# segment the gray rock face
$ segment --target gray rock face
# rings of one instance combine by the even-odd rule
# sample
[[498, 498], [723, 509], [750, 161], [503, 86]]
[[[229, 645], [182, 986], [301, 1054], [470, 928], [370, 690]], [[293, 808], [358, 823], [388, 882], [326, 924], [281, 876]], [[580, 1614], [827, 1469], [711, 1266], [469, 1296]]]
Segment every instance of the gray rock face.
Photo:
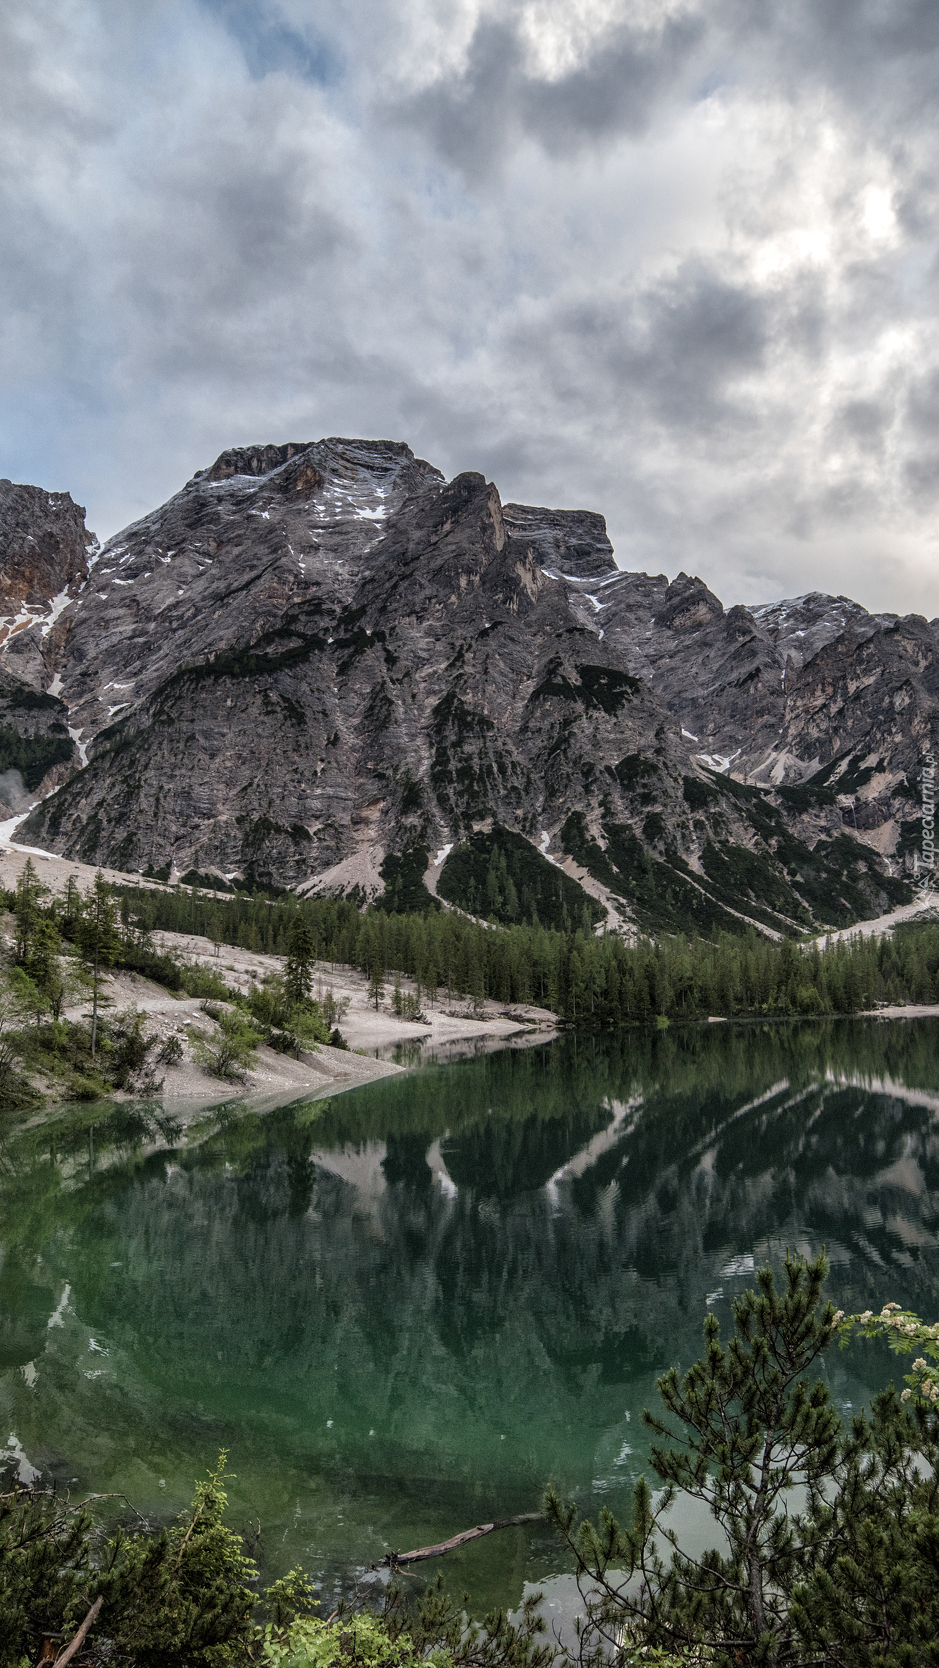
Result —
[[736, 606], [727, 611], [702, 582], [681, 574], [670, 586], [664, 577], [624, 574], [605, 585], [599, 607], [607, 635], [633, 673], [649, 682], [705, 757], [732, 762], [734, 774], [765, 785], [802, 782], [822, 768], [859, 750], [889, 759], [897, 778], [916, 769], [933, 733], [939, 682], [935, 632], [921, 617], [870, 613], [848, 599], [817, 594], [751, 609]]
[[45, 793], [70, 776], [78, 756], [68, 731], [68, 714], [63, 702], [51, 695], [37, 690], [0, 668], [0, 813], [4, 817], [24, 811], [35, 793]]
[[329, 441], [318, 446], [226, 455], [171, 502], [106, 545], [72, 616], [46, 651], [82, 739], [92, 738], [88, 769], [40, 813], [46, 836], [84, 855], [109, 853], [126, 867], [196, 864], [296, 884], [334, 866], [418, 841], [443, 844], [480, 821], [495, 818], [532, 834], [591, 800], [589, 784], [624, 752], [624, 733], [669, 753], [673, 772], [681, 763], [677, 740], [657, 702], [602, 649], [596, 631], [571, 617], [566, 586], [542, 573], [546, 553], [615, 564], [600, 517], [522, 512], [507, 527], [497, 490], [475, 474], [449, 482], [401, 446]]
[[[831, 784], [793, 805], [780, 791], [814, 772], [853, 782], [859, 833], [894, 850], [914, 762], [936, 712], [937, 642], [926, 622], [869, 615], [847, 600], [813, 596], [756, 610], [724, 607], [699, 579], [621, 573], [600, 515], [502, 504], [495, 486], [473, 473], [446, 480], [401, 443], [337, 440], [228, 450], [167, 503], [93, 552], [72, 600], [49, 618], [61, 571], [50, 566], [42, 621], [25, 627], [6, 647], [4, 664], [14, 678], [59, 697], [87, 765], [32, 814], [26, 832], [36, 843], [127, 869], [192, 866], [284, 885], [375, 885], [382, 857], [412, 845], [445, 846], [474, 827], [503, 824], [556, 851], [560, 843], [626, 904], [646, 886], [641, 856], [733, 906], [734, 886], [712, 853], [736, 848], [757, 853], [779, 880], [782, 914], [814, 913], [801, 875], [814, 847], [842, 836], [843, 816]], [[870, 857], [855, 909], [881, 907], [890, 893], [882, 863]], [[707, 760], [734, 755], [733, 774], [780, 789], [768, 796], [714, 781]], [[788, 868], [779, 850], [791, 835], [800, 847]], [[739, 883], [745, 913], [761, 889]]]
[[27, 624], [29, 615], [42, 616], [46, 622], [53, 599], [74, 591], [88, 575], [87, 552], [98, 543], [84, 528], [84, 509], [74, 503], [68, 493], [48, 493], [41, 489], [0, 479], [0, 643]]
[[509, 503], [503, 507], [503, 520], [508, 535], [526, 546], [532, 556], [551, 577], [580, 579], [588, 581], [618, 572], [603, 516], [592, 512], [555, 511]]

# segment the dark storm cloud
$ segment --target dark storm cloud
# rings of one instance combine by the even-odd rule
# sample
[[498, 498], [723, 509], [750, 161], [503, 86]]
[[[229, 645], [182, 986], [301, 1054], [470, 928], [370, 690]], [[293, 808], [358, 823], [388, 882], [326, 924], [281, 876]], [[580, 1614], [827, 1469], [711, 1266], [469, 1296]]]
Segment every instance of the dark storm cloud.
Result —
[[735, 33], [743, 47], [760, 42], [787, 71], [817, 76], [866, 103], [879, 101], [885, 93], [898, 93], [908, 108], [929, 93], [929, 58], [939, 50], [939, 16], [931, 0], [827, 0], [823, 6], [812, 0], [798, 0], [794, 4], [762, 5], [756, 0], [721, 7], [723, 27]]
[[395, 105], [389, 105], [388, 115], [427, 137], [440, 156], [474, 176], [504, 157], [508, 137], [517, 119], [516, 91], [521, 75], [521, 52], [516, 30], [500, 22], [485, 19], [476, 28], [466, 60], [459, 73]]
[[813, 86], [834, 94], [870, 119], [914, 122], [918, 114], [934, 112], [939, 44], [939, 7], [929, 0], [832, 0], [769, 4], [764, 0], [713, 0], [708, 6], [681, 8], [655, 26], [655, 7], [601, 34], [575, 70], [547, 79], [531, 72], [519, 15], [481, 15], [462, 62], [421, 94], [398, 101], [394, 115], [420, 129], [444, 157], [471, 172], [505, 155], [506, 145], [521, 132], [536, 137], [551, 152], [617, 134], [641, 134], [682, 96], [701, 98], [721, 89], [745, 87], [754, 78], [793, 95]]
[[693, 262], [649, 297], [643, 311], [644, 348], [636, 355], [624, 358], [619, 379], [623, 386], [642, 385], [658, 416], [665, 421], [694, 427], [732, 409], [727, 387], [744, 371], [755, 371], [762, 361], [770, 329], [770, 309], [756, 294], [730, 283], [705, 265]]
[[147, 508], [229, 444], [335, 432], [398, 435], [448, 471], [483, 467], [507, 496], [605, 511], [621, 560], [657, 570], [696, 566], [728, 601], [828, 586], [882, 606], [939, 608], [931, 529], [939, 476], [939, 136], [936, 123], [939, 6], [909, 0], [543, 0], [329, 0], [38, 0], [0, 16], [0, 473], [73, 490], [101, 533]]
[[615, 134], [640, 135], [648, 128], [664, 98], [675, 98], [676, 83], [706, 34], [702, 20], [693, 16], [668, 20], [652, 40], [626, 31], [609, 41], [578, 70], [549, 83], [531, 80], [520, 102], [525, 129], [538, 137], [550, 153], [566, 152], [568, 146], [588, 140], [596, 142]]

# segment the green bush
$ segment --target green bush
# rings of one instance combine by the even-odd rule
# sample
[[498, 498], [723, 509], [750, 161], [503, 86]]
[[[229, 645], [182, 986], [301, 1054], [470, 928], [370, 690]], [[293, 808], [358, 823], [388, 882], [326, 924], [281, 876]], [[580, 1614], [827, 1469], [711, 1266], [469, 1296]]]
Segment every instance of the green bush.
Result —
[[248, 1010], [268, 1045], [280, 1052], [297, 1054], [301, 1048], [330, 1043], [331, 1039], [328, 1016], [319, 1002], [311, 998], [293, 1001], [285, 979], [278, 975], [266, 975], [260, 986], [252, 985], [247, 1000]]
[[72, 1638], [97, 1594], [104, 1599], [90, 1642], [106, 1651], [96, 1659], [131, 1668], [232, 1668], [246, 1661], [248, 1644], [256, 1633], [251, 1618], [257, 1599], [247, 1584], [258, 1576], [240, 1537], [222, 1522], [228, 1501], [224, 1486], [225, 1454], [214, 1471], [196, 1489], [191, 1507], [172, 1528], [158, 1535], [123, 1531], [103, 1539], [86, 1505], [73, 1508], [55, 1493], [26, 1488], [0, 1498], [0, 1668], [23, 1668], [36, 1660], [43, 1642]]
[[[101, 1606], [78, 1662], [120, 1668], [243, 1668], [262, 1661], [270, 1668], [412, 1668], [547, 1668], [555, 1652], [538, 1640], [544, 1629], [535, 1598], [526, 1599], [516, 1625], [498, 1611], [478, 1625], [448, 1598], [439, 1580], [410, 1607], [396, 1588], [387, 1588], [381, 1613], [344, 1609], [324, 1622], [311, 1616], [315, 1603], [311, 1581], [298, 1568], [258, 1593], [258, 1570], [239, 1535], [226, 1525], [225, 1452], [195, 1491], [191, 1505], [170, 1528], [154, 1533], [137, 1517], [132, 1528], [107, 1534], [94, 1518], [91, 1501], [73, 1505], [54, 1491], [21, 1487], [0, 1498], [0, 1668], [28, 1668], [39, 1657], [51, 1661], [63, 1641], [71, 1640], [99, 1597]], [[265, 1620], [254, 1620], [259, 1607]]]
[[144, 1025], [146, 1016], [134, 1008], [116, 1016], [107, 1026], [109, 1048], [108, 1070], [115, 1087], [123, 1090], [136, 1089], [143, 1093], [157, 1093], [163, 1084], [155, 1081], [149, 1058], [158, 1040], [155, 1034], [145, 1034]]
[[178, 986], [190, 997], [205, 998], [223, 1001], [231, 1000], [233, 993], [218, 973], [206, 968], [193, 965], [177, 964], [176, 973], [179, 982]]
[[218, 1008], [205, 1003], [204, 1011], [217, 1027], [217, 1032], [208, 1037], [196, 1030], [191, 1031], [193, 1054], [197, 1061], [209, 1074], [230, 1082], [244, 1082], [248, 1071], [253, 1064], [262, 1039], [249, 1019], [237, 1010]]
[[432, 1668], [449, 1668], [451, 1659], [446, 1651], [433, 1651], [426, 1657], [422, 1656], [408, 1636], [390, 1637], [388, 1629], [379, 1617], [361, 1612], [337, 1625], [310, 1616], [296, 1618], [284, 1637], [278, 1638], [273, 1627], [266, 1630], [262, 1660], [273, 1668], [353, 1668], [411, 1668], [425, 1662]]
[[293, 1008], [287, 994], [284, 978], [278, 975], [267, 975], [260, 985], [252, 985], [247, 996], [247, 1008], [260, 1029], [283, 1030], [289, 1027]]

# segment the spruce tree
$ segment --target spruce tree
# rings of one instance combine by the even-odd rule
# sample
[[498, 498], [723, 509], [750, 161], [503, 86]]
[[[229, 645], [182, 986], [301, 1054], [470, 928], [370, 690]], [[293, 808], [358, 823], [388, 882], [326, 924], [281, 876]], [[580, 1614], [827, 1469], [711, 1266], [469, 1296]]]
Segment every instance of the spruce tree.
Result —
[[82, 917], [76, 936], [83, 962], [92, 976], [93, 990], [93, 1004], [91, 1042], [92, 1059], [96, 1056], [98, 1012], [101, 970], [112, 965], [120, 953], [121, 943], [117, 928], [116, 911], [110, 890], [100, 869], [96, 874], [92, 889], [83, 901]]
[[291, 1006], [297, 1007], [309, 1000], [312, 990], [312, 982], [316, 951], [316, 942], [311, 929], [304, 915], [297, 915], [291, 924], [288, 937], [288, 951], [284, 975], [286, 990]]
[[377, 948], [373, 953], [370, 963], [369, 972], [369, 999], [373, 1002], [376, 1012], [378, 1011], [385, 992], [384, 975], [384, 968], [380, 953]]
[[[25, 971], [37, 991], [43, 1012], [50, 1009], [54, 1018], [58, 1018], [65, 992], [65, 986], [61, 973], [59, 958], [61, 947], [60, 935], [54, 918], [47, 916], [38, 917], [33, 928], [28, 957], [24, 964]], [[37, 1011], [37, 1024], [40, 1017]]]
[[15, 960], [21, 965], [26, 965], [30, 957], [32, 942], [39, 920], [39, 899], [48, 890], [39, 882], [39, 877], [31, 858], [27, 858], [17, 882], [14, 907], [15, 925]]

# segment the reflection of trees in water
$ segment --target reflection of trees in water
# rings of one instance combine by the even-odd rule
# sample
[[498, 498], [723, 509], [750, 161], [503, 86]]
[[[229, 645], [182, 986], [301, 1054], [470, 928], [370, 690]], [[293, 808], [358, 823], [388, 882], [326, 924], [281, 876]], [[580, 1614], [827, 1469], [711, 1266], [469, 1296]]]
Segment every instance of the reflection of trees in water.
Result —
[[30, 1247], [44, 1250], [43, 1293], [34, 1316], [17, 1285], [8, 1306], [39, 1324], [55, 1265], [72, 1281], [76, 1310], [133, 1364], [161, 1409], [199, 1403], [261, 1430], [283, 1427], [320, 1462], [327, 1440], [336, 1463], [360, 1468], [370, 1429], [381, 1434], [367, 1461], [385, 1474], [541, 1480], [552, 1471], [589, 1477], [598, 1436], [623, 1418], [625, 1382], [640, 1378], [642, 1401], [656, 1367], [696, 1355], [707, 1296], [746, 1284], [746, 1273], [722, 1275], [733, 1259], [827, 1242], [838, 1302], [856, 1308], [894, 1297], [932, 1314], [938, 1309], [939, 1145], [935, 1112], [914, 1100], [837, 1084], [838, 1076], [902, 1080], [929, 1090], [933, 1027], [848, 1024], [704, 1028], [562, 1042], [386, 1081], [327, 1106], [210, 1118], [188, 1148], [162, 1147], [151, 1123], [136, 1133], [123, 1110], [97, 1137], [111, 1161], [56, 1190], [56, 1169], [38, 1145], [7, 1143], [0, 1186], [5, 1201], [35, 1202]]
[[[386, 1453], [421, 1455], [430, 1468], [503, 1466], [507, 1450], [544, 1475], [562, 1449], [573, 1470], [588, 1462], [596, 1436], [623, 1399], [617, 1386], [671, 1359], [696, 1354], [706, 1299], [717, 1287], [745, 1283], [720, 1274], [731, 1258], [826, 1241], [835, 1264], [834, 1290], [846, 1308], [895, 1296], [931, 1313], [935, 1308], [939, 1157], [934, 1113], [893, 1096], [818, 1081], [819, 1069], [846, 1046], [836, 1027], [821, 1061], [819, 1031], [799, 1027], [716, 1037], [713, 1031], [607, 1050], [570, 1041], [538, 1058], [499, 1057], [396, 1083], [396, 1095], [334, 1102], [326, 1120], [312, 1122], [293, 1109], [228, 1127], [194, 1150], [179, 1152], [175, 1174], [146, 1165], [111, 1184], [81, 1225], [89, 1279], [76, 1290], [90, 1323], [117, 1334], [169, 1394], [179, 1396], [219, 1354], [263, 1417], [280, 1414], [320, 1431], [331, 1417], [341, 1442], [380, 1428]], [[615, 1104], [644, 1082], [645, 1100], [585, 1172], [542, 1185], [615, 1118]], [[124, 1269], [105, 1298], [89, 1277], [101, 1238], [119, 1237]], [[427, 1152], [447, 1128], [440, 1150], [456, 1197], [434, 1179]], [[515, 1436], [500, 1455], [492, 1433]], [[904, 1062], [893, 1040], [894, 1070]]]
[[840, 1303], [849, 1308], [901, 1292], [910, 1303], [931, 1311], [939, 1298], [939, 1276], [935, 1256], [939, 1223], [939, 1127], [935, 1112], [893, 1096], [826, 1084], [794, 1092], [786, 1088], [750, 1111], [717, 1106], [652, 1109], [635, 1130], [573, 1186], [580, 1206], [588, 1216], [607, 1188], [614, 1187], [618, 1243], [626, 1259], [650, 1275], [649, 1253], [679, 1273], [683, 1296], [700, 1310], [708, 1288], [730, 1253], [780, 1254], [785, 1244], [827, 1245], [834, 1267], [832, 1285]]

